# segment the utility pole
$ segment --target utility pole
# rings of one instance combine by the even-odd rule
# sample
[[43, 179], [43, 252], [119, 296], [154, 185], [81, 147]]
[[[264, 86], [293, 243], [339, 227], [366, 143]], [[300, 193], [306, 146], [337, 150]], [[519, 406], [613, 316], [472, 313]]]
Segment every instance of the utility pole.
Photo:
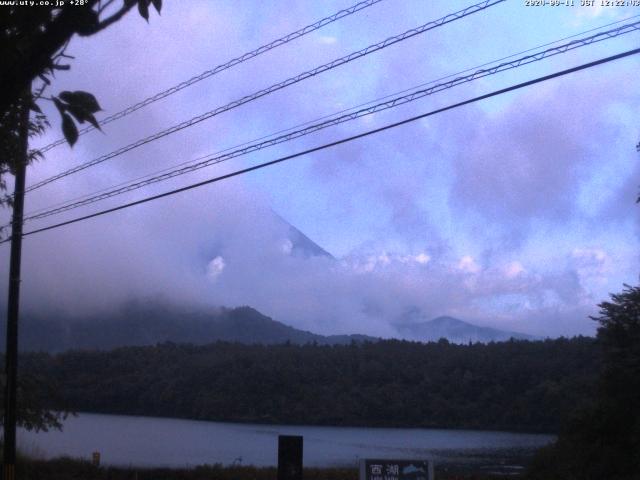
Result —
[[15, 480], [16, 448], [16, 408], [18, 353], [18, 330], [21, 259], [22, 235], [26, 170], [28, 157], [29, 110], [31, 92], [29, 89], [20, 105], [19, 149], [14, 162], [14, 170], [15, 180], [11, 240], [9, 281], [5, 365], [4, 418], [4, 444], [3, 448], [4, 480]]

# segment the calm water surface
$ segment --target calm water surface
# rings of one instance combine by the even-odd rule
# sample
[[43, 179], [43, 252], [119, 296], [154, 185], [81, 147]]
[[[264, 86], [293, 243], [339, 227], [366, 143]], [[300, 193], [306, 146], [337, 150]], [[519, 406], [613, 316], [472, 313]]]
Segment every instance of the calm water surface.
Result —
[[223, 423], [147, 417], [91, 414], [83, 413], [66, 420], [62, 432], [37, 433], [18, 431], [19, 447], [26, 453], [42, 458], [50, 458], [64, 455], [89, 459], [93, 451], [100, 451], [103, 465], [185, 467], [215, 463], [230, 464], [234, 462], [244, 465], [273, 466], [277, 464], [277, 435], [302, 435], [304, 439], [304, 465], [309, 466], [352, 466], [361, 458], [431, 458], [441, 462], [454, 458], [471, 459], [489, 455], [508, 457], [530, 453], [535, 449], [552, 441], [554, 436], [546, 435], [483, 431], [423, 429], [356, 428], [266, 425]]

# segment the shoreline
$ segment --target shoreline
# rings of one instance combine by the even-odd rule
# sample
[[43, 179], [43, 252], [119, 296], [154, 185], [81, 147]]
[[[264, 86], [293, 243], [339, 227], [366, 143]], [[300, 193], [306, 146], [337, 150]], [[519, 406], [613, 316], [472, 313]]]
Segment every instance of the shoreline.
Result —
[[257, 419], [237, 420], [223, 420], [173, 416], [162, 416], [151, 414], [126, 413], [82, 410], [84, 411], [69, 412], [70, 417], [82, 415], [102, 415], [124, 417], [169, 420], [214, 423], [235, 426], [244, 426], [257, 425], [263, 427], [272, 427], [311, 428], [378, 429], [379, 430], [416, 430], [447, 431], [508, 434], [535, 435], [557, 437], [558, 433], [540, 430], [491, 428], [455, 426], [417, 426], [395, 425], [346, 424], [312, 423], [292, 423], [269, 421]]
[[89, 459], [93, 451], [101, 452], [103, 464], [111, 466], [133, 466], [144, 468], [180, 468], [213, 463], [229, 466], [241, 457], [240, 466], [273, 467], [277, 464], [277, 436], [282, 435], [301, 435], [304, 439], [304, 465], [313, 468], [354, 468], [360, 458], [407, 458], [432, 460], [438, 464], [468, 470], [494, 466], [519, 467], [529, 463], [536, 450], [554, 441], [554, 436], [505, 432], [450, 430], [444, 429], [385, 429], [350, 427], [264, 425], [214, 422], [165, 418], [96, 414], [84, 412], [68, 419], [62, 431], [52, 431], [45, 433], [19, 431], [19, 445], [23, 452], [35, 458], [50, 459], [62, 456]]

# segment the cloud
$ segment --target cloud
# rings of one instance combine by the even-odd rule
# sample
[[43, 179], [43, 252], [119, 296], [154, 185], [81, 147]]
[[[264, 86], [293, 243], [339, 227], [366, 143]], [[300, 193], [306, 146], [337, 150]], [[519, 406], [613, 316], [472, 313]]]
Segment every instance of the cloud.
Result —
[[221, 256], [217, 256], [211, 260], [207, 266], [206, 273], [207, 277], [213, 281], [219, 276], [223, 273], [226, 264], [224, 260]]
[[[284, 322], [321, 333], [360, 333], [395, 336], [394, 323], [412, 308], [428, 318], [447, 314], [483, 324], [545, 335], [592, 333], [594, 326], [586, 317], [605, 296], [636, 273], [639, 220], [633, 212], [640, 171], [635, 151], [640, 96], [629, 87], [628, 65], [604, 74], [581, 75], [502, 98], [502, 102], [470, 106], [303, 158], [282, 166], [25, 239], [23, 297], [24, 311], [61, 309], [71, 315], [108, 310], [131, 298], [163, 298], [184, 306], [250, 305]], [[309, 80], [134, 151], [28, 196], [28, 210], [92, 191], [415, 85], [507, 52], [498, 33], [469, 49], [461, 47], [484, 31], [501, 26], [491, 15], [477, 15], [472, 22], [451, 24], [452, 32], [444, 28]], [[322, 3], [209, 5], [206, 1], [170, 6], [148, 26], [135, 14], [91, 40], [73, 42], [70, 54], [78, 56], [70, 73], [61, 72], [56, 89], [91, 89], [108, 114], [327, 14]], [[415, 8], [404, 9], [382, 3], [363, 16], [260, 57], [178, 93], [82, 139], [73, 150], [61, 147], [28, 171], [31, 183], [110, 150], [415, 25]], [[493, 77], [491, 82], [470, 85], [361, 121], [330, 129], [246, 158], [113, 200], [114, 205], [341, 138], [471, 96], [511, 78]], [[272, 207], [338, 258], [297, 254], [288, 226], [272, 213]], [[431, 5], [423, 4], [420, 14], [435, 19]], [[42, 143], [59, 137], [55, 124]]]
[[[562, 219], [571, 214], [580, 173], [580, 163], [588, 160], [581, 143], [590, 125], [593, 133], [598, 127], [592, 123], [592, 108], [587, 108], [587, 102], [569, 91], [522, 95], [510, 108], [491, 121], [487, 118], [475, 123], [475, 127], [456, 161], [456, 175], [451, 198], [459, 207], [470, 208], [490, 221], [501, 222], [506, 218], [522, 223], [533, 217], [540, 217]], [[577, 120], [565, 128], [555, 128], [559, 112]]]
[[335, 37], [331, 36], [320, 36], [318, 39], [320, 44], [329, 45], [333, 45], [337, 43], [338, 41], [339, 40]]
[[425, 253], [424, 252], [418, 254], [414, 257], [412, 258], [418, 263], [424, 265], [428, 263], [431, 259], [431, 257]]
[[581, 6], [578, 8], [572, 9], [574, 17], [572, 24], [577, 25], [581, 25], [590, 21], [603, 18], [610, 19], [614, 19], [623, 18], [625, 15], [624, 9], [620, 8], [620, 6], [608, 5], [604, 5], [603, 3], [596, 0], [591, 5]]
[[523, 266], [520, 262], [516, 261], [512, 261], [505, 265], [504, 270], [506, 277], [511, 279], [516, 277], [526, 272]]
[[[502, 268], [482, 268], [472, 256], [455, 257], [449, 254], [421, 249], [411, 253], [361, 251], [337, 260], [324, 256], [294, 256], [283, 246], [291, 243], [289, 227], [258, 199], [242, 188], [240, 183], [176, 198], [161, 208], [137, 208], [89, 225], [85, 223], [25, 239], [23, 278], [23, 305], [25, 311], [62, 311], [72, 316], [95, 311], [107, 312], [123, 302], [137, 298], [161, 298], [176, 304], [206, 307], [250, 305], [283, 322], [321, 333], [363, 333], [390, 337], [398, 334], [393, 326], [410, 309], [417, 309], [427, 318], [448, 314], [487, 325], [508, 326], [515, 330], [553, 335], [589, 331], [584, 325], [585, 316], [569, 319], [567, 312], [580, 305], [584, 294], [576, 269], [589, 267], [602, 258], [598, 252], [576, 252], [576, 263], [561, 274], [521, 270], [517, 262]], [[551, 308], [566, 319], [559, 325], [535, 313]], [[521, 308], [513, 310], [508, 303], [495, 301], [516, 294]], [[188, 206], [206, 204], [207, 210], [190, 210]]]
[[464, 272], [469, 273], [478, 273], [480, 270], [480, 266], [476, 262], [473, 257], [468, 255], [464, 255], [458, 263], [458, 269]]

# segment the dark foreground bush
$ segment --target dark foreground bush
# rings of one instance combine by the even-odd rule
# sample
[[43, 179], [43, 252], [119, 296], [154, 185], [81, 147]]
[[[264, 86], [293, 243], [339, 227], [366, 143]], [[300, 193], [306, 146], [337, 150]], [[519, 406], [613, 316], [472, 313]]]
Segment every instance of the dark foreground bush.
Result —
[[[104, 467], [97, 467], [86, 461], [67, 458], [60, 458], [46, 461], [39, 460], [25, 461], [18, 465], [19, 478], [23, 480], [190, 480], [274, 480], [278, 477], [276, 468], [259, 468], [247, 466], [225, 467], [218, 465], [208, 465], [196, 467], [192, 469]], [[305, 480], [357, 480], [357, 469], [336, 469], [305, 469], [304, 475]]]

